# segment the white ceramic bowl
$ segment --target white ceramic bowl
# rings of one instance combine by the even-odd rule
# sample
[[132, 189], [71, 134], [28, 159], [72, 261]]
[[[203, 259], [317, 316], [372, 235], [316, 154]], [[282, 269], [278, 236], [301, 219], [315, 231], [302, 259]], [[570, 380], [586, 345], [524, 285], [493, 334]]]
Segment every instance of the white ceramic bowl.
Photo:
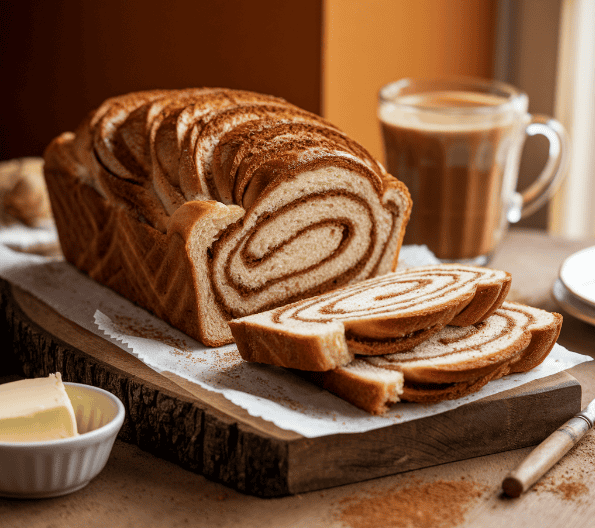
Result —
[[18, 498], [40, 498], [60, 496], [79, 490], [89, 483], [105, 466], [117, 435], [123, 423], [125, 412], [122, 402], [112, 394], [102, 389], [87, 385], [64, 382], [65, 388], [73, 406], [80, 435], [76, 437], [40, 442], [0, 442], [0, 496]]

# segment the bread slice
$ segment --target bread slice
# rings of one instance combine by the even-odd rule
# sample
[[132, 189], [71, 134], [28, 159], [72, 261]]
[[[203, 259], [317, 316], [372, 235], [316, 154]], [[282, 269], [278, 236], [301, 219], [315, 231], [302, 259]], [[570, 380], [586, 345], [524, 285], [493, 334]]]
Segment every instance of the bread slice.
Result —
[[376, 357], [358, 357], [348, 365], [329, 372], [313, 373], [303, 373], [308, 379], [357, 406], [373, 414], [382, 414], [396, 401], [431, 403], [459, 398], [477, 391], [490, 381], [514, 372], [526, 372], [542, 362], [553, 348], [561, 329], [562, 315], [515, 303], [506, 302], [485, 321], [466, 327], [447, 327], [407, 352]]
[[388, 410], [392, 404], [399, 402], [404, 391], [404, 376], [400, 371], [377, 368], [362, 358], [356, 358], [346, 366], [329, 371], [319, 372], [294, 371], [299, 375], [358, 407], [372, 414], [382, 414]]
[[128, 94], [109, 99], [83, 121], [74, 133], [68, 131], [54, 140], [45, 151], [45, 174], [62, 249], [66, 259], [98, 281], [110, 287], [205, 344], [217, 347], [233, 340], [227, 321], [282, 305], [394, 270], [411, 208], [411, 199], [405, 186], [391, 175], [363, 148], [325, 120], [276, 97], [244, 91], [215, 88], [157, 90]]
[[510, 286], [511, 276], [503, 271], [456, 264], [445, 264], [411, 268], [354, 284], [311, 298], [265, 312], [233, 320], [229, 324], [240, 353], [245, 360], [310, 371], [327, 371], [349, 364], [357, 354], [374, 356], [406, 350], [424, 341], [448, 324], [474, 324], [488, 317], [501, 305]]

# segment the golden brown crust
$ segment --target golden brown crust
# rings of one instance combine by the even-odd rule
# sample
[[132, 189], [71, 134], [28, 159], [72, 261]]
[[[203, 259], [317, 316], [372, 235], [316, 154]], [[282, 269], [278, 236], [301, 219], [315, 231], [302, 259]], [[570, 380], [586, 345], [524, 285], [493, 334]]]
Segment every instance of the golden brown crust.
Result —
[[487, 319], [491, 315], [502, 305], [509, 291], [511, 283], [511, 276], [507, 273], [506, 279], [500, 283], [492, 284], [480, 284], [473, 299], [449, 324], [455, 326], [465, 327]]
[[[390, 189], [394, 189], [399, 194], [407, 197], [407, 205], [405, 209], [400, 212], [404, 220], [403, 226], [399, 231], [395, 232], [393, 236], [396, 237], [396, 246], [400, 248], [403, 242], [407, 225], [410, 219], [413, 205], [410, 193], [405, 184], [399, 180], [387, 174], [382, 176], [384, 192]], [[396, 271], [398, 266], [399, 252], [397, 251], [394, 255], [391, 268], [391, 271]], [[388, 208], [392, 206], [387, 203]]]
[[531, 343], [511, 365], [510, 369], [510, 373], [515, 373], [526, 372], [534, 368], [543, 362], [555, 344], [559, 336], [563, 322], [563, 317], [559, 313], [551, 312], [555, 320], [552, 324], [545, 327], [534, 329], [532, 333]]
[[[280, 331], [273, 331], [264, 338], [258, 327], [253, 325], [236, 324], [233, 320], [229, 322], [234, 339], [244, 358], [249, 357], [251, 362], [270, 363], [280, 366], [306, 371], [327, 371], [333, 368], [338, 363], [344, 364], [350, 361], [350, 355], [345, 353], [345, 347], [340, 344], [341, 336], [334, 335], [321, 339], [317, 336], [306, 335], [296, 336], [292, 341], [292, 348], [285, 352], [284, 347], [286, 343], [285, 335]], [[325, 349], [326, 354], [311, 353], [321, 347]]]
[[[233, 316], [259, 311], [336, 287], [340, 281], [357, 281], [389, 271], [398, 254], [411, 205], [409, 194], [364, 149], [325, 120], [273, 96], [217, 87], [183, 90], [138, 92], [111, 98], [86, 117], [74, 133], [66, 133], [55, 139], [46, 150], [46, 178], [56, 215], [59, 236], [66, 258], [81, 270], [208, 345], [217, 346], [233, 340], [226, 321]], [[301, 265], [302, 257], [307, 249], [309, 261]], [[341, 212], [344, 206], [352, 210], [351, 216]]]
[[375, 415], [380, 415], [387, 411], [393, 403], [398, 402], [403, 391], [403, 379], [396, 376], [381, 382], [377, 380], [367, 379], [358, 370], [339, 368], [334, 370], [323, 372], [295, 372], [299, 375], [361, 409]]
[[[62, 150], [55, 147], [69, 138], [58, 138], [46, 150], [46, 177], [53, 205], [63, 253], [65, 258], [98, 282], [104, 284], [195, 338], [214, 346], [228, 343], [229, 339], [214, 340], [205, 330], [199, 311], [201, 305], [200, 292], [196, 287], [195, 268], [191, 261], [187, 246], [192, 227], [210, 214], [213, 208], [211, 203], [189, 203], [178, 210], [171, 220], [171, 228], [166, 234], [132, 217], [123, 209], [112, 206], [106, 199], [71, 173], [63, 170], [63, 163], [59, 162], [60, 170], [55, 172], [55, 157], [63, 154]], [[72, 217], [77, 219], [76, 230], [70, 229]]]
[[[499, 359], [494, 362], [477, 360], [458, 363], [450, 368], [427, 369], [425, 375], [413, 375], [405, 369], [389, 370], [379, 367], [374, 367], [379, 376], [377, 380], [362, 376], [348, 366], [330, 372], [306, 373], [306, 378], [357, 406], [371, 413], [376, 414], [386, 411], [393, 402], [397, 400], [428, 404], [448, 400], [458, 399], [478, 391], [491, 381], [499, 379], [511, 373], [526, 372], [541, 363], [552, 350], [561, 329], [562, 317], [556, 313], [550, 313], [516, 303], [505, 303], [503, 310], [496, 311], [497, 315], [506, 310], [520, 312], [528, 318], [525, 322], [526, 327], [512, 345], [502, 348]], [[387, 372], [404, 376], [404, 382], [396, 400], [393, 394], [389, 399], [385, 390], [387, 379], [391, 379]], [[354, 361], [370, 361], [360, 357]]]

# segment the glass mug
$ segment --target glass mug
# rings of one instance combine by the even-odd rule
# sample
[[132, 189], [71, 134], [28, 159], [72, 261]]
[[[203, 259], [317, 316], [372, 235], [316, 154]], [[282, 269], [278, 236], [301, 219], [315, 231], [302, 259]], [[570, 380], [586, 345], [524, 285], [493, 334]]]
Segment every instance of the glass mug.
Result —
[[[535, 211], [557, 190], [566, 171], [569, 144], [566, 132], [559, 122], [549, 117], [528, 114], [528, 95], [502, 82], [472, 79], [417, 80], [404, 79], [384, 86], [379, 93], [378, 113], [383, 135], [387, 170], [407, 185], [413, 200], [412, 214], [405, 235], [404, 244], [426, 244], [441, 261], [486, 264], [503, 237], [508, 226]], [[543, 133], [549, 141], [549, 157], [540, 176], [522, 194], [516, 191], [520, 159], [525, 137]]]

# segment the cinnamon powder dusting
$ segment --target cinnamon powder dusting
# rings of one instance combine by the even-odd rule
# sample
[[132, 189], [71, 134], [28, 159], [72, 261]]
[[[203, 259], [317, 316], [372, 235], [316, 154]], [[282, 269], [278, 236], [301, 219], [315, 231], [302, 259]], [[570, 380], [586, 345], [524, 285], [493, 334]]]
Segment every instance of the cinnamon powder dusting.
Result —
[[559, 496], [566, 501], [574, 501], [589, 493], [589, 488], [581, 481], [573, 480], [573, 477], [564, 476], [562, 480], [551, 477], [544, 479], [536, 484], [535, 484], [533, 488], [535, 492], [539, 493], [543, 491], [553, 493]]
[[112, 317], [113, 321], [119, 328], [122, 333], [133, 336], [147, 339], [151, 339], [159, 341], [173, 348], [172, 352], [178, 350], [177, 354], [190, 353], [187, 343], [183, 340], [165, 333], [150, 323], [142, 323], [131, 317], [117, 314]]
[[394, 488], [370, 497], [355, 496], [346, 498], [341, 501], [343, 508], [336, 519], [351, 528], [377, 528], [381, 527], [402, 528], [452, 528], [463, 522], [466, 513], [475, 502], [482, 497], [487, 487], [468, 480], [461, 479], [453, 481], [440, 480], [425, 482], [414, 480], [412, 484], [401, 488]]
[[533, 486], [532, 491], [538, 494], [545, 492], [552, 493], [566, 501], [581, 501], [588, 498], [591, 488], [585, 483], [591, 481], [595, 468], [595, 431], [591, 431], [575, 446], [570, 450], [563, 461], [553, 468], [550, 474], [544, 477]]

